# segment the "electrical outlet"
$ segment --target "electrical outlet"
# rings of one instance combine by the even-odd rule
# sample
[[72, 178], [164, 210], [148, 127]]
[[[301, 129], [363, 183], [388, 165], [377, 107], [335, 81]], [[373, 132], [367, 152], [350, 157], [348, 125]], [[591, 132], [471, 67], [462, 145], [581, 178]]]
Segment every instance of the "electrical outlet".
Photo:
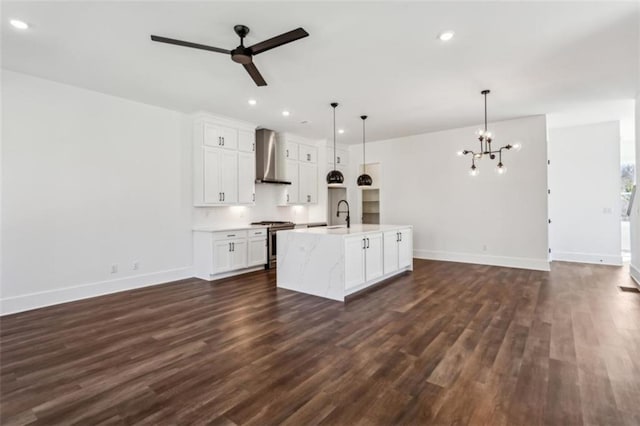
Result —
[[119, 273], [118, 272], [118, 265], [116, 264], [112, 264], [111, 267], [111, 274]]
[[140, 267], [139, 261], [134, 261], [132, 265], [132, 269], [135, 270], [139, 270], [139, 266]]

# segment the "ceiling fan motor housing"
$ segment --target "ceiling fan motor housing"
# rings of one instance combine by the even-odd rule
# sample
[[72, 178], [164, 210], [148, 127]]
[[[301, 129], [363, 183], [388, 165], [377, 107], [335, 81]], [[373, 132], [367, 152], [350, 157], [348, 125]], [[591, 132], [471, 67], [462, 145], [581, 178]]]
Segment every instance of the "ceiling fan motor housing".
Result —
[[241, 45], [231, 51], [231, 57], [234, 62], [242, 64], [247, 64], [252, 63], [252, 53], [250, 48]]

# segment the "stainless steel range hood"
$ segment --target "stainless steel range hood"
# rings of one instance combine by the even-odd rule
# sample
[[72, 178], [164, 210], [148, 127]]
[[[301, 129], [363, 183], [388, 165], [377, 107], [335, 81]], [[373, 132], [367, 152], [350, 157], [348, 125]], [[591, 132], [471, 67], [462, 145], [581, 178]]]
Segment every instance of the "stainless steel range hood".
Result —
[[260, 129], [256, 131], [256, 183], [285, 184], [290, 186], [291, 182], [284, 179], [280, 174], [284, 168], [284, 157], [279, 150], [276, 138], [276, 132], [268, 129]]

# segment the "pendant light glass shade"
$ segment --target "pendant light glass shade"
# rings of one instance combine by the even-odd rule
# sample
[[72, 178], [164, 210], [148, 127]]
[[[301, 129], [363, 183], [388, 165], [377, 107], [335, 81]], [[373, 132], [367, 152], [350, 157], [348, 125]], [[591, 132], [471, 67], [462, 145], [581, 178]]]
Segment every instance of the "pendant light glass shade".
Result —
[[357, 179], [357, 186], [372, 186], [372, 180], [371, 176], [366, 173], [366, 169], [365, 146], [365, 121], [368, 117], [365, 115], [361, 116], [363, 127], [363, 172]]
[[344, 177], [342, 173], [336, 168], [336, 131], [335, 114], [335, 110], [338, 105], [339, 104], [334, 102], [330, 104], [333, 109], [333, 127], [334, 163], [334, 168], [327, 175], [326, 179], [329, 186], [341, 186], [344, 182]]

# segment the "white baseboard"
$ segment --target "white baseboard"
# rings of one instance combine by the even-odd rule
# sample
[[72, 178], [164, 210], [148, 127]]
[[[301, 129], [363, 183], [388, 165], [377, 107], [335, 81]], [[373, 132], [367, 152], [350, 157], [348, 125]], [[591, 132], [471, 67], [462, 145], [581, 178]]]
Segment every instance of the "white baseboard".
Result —
[[545, 258], [538, 259], [500, 256], [482, 255], [467, 253], [462, 253], [422, 250], [414, 250], [414, 257], [421, 259], [435, 260], [466, 263], [487, 265], [514, 268], [535, 270], [550, 271], [549, 261]]
[[640, 287], [640, 269], [639, 269], [632, 264], [630, 264], [630, 275], [638, 287]]
[[552, 251], [552, 260], [582, 263], [596, 264], [620, 266], [623, 264], [621, 255], [592, 254], [586, 253], [564, 252], [560, 252]]
[[34, 293], [0, 299], [0, 315], [5, 315], [78, 300], [139, 288], [155, 285], [178, 280], [193, 277], [193, 267], [188, 267], [132, 276], [119, 279], [96, 282], [81, 285]]

